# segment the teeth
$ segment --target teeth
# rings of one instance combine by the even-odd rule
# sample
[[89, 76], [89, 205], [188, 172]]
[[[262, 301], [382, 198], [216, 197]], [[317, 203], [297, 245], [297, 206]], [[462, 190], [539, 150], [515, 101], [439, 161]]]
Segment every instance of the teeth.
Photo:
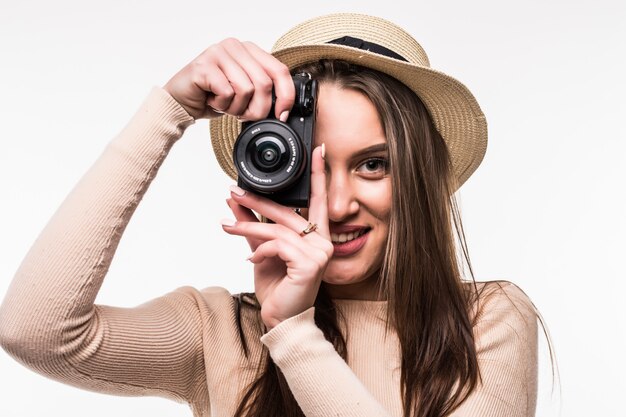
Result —
[[346, 243], [344, 242], [350, 241], [362, 235], [366, 230], [367, 229], [362, 229], [356, 232], [347, 233], [343, 233], [339, 234], [331, 233], [331, 239], [333, 243]]

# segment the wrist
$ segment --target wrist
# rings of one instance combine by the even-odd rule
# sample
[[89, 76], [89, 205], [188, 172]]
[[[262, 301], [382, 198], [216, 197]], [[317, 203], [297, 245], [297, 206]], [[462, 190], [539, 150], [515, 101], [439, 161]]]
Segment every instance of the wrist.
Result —
[[261, 337], [261, 341], [266, 344], [272, 344], [272, 340], [276, 342], [287, 337], [289, 338], [297, 334], [301, 331], [307, 332], [312, 330], [317, 331], [319, 330], [315, 324], [314, 317], [315, 307], [310, 307], [302, 312], [291, 317], [281, 320], [276, 320], [275, 325], [271, 327], [264, 323], [267, 329], [264, 335]]
[[290, 311], [284, 312], [280, 312], [276, 311], [266, 304], [262, 305], [261, 312], [261, 318], [268, 332], [282, 323], [293, 318], [301, 315], [305, 312], [313, 308], [313, 302], [300, 306], [296, 307], [294, 306]]

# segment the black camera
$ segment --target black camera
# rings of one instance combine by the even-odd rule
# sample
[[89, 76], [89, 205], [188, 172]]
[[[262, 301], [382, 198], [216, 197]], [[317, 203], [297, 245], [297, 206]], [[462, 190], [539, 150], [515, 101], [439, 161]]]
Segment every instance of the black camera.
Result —
[[315, 108], [317, 96], [317, 82], [307, 73], [292, 76], [296, 92], [294, 104], [289, 114], [288, 120], [284, 123], [274, 117], [275, 95], [272, 91], [272, 107], [266, 119], [242, 124], [242, 130], [234, 144], [233, 157], [238, 174], [238, 186], [245, 190], [261, 194], [272, 200], [289, 207], [308, 207], [310, 194], [310, 166], [315, 120]]

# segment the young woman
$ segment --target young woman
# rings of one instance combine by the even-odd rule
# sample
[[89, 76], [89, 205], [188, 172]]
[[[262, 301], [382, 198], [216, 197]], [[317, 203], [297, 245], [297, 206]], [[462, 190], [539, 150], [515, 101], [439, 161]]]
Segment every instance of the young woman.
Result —
[[[507, 282], [478, 283], [462, 272], [469, 266], [454, 194], [482, 161], [487, 139], [485, 119], [471, 93], [458, 81], [429, 67], [427, 56], [414, 38], [390, 22], [364, 15], [336, 14], [308, 20], [282, 36], [270, 55], [251, 43], [229, 38], [208, 48], [161, 88], [155, 88], [127, 127], [113, 141], [60, 207], [21, 265], [0, 310], [0, 339], [5, 350], [41, 374], [87, 389], [122, 395], [158, 395], [189, 403], [195, 416], [533, 416], [535, 407], [537, 375], [537, 311], [519, 287]], [[228, 203], [234, 218], [221, 222], [226, 233], [246, 237], [251, 248], [249, 259], [254, 265], [255, 293], [232, 295], [222, 288], [197, 289], [185, 287], [130, 310], [93, 304], [128, 221], [172, 146], [195, 119], [210, 117], [214, 152], [226, 172], [235, 177], [231, 151], [242, 121], [264, 119], [272, 107], [272, 87], [276, 94], [275, 118], [286, 121], [295, 98], [292, 72], [306, 72], [319, 83], [309, 206], [300, 212], [233, 185]]]

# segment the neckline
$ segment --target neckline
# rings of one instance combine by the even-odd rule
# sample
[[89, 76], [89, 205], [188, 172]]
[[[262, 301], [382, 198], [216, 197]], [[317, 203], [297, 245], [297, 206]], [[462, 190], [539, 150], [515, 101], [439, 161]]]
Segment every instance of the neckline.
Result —
[[337, 304], [354, 304], [375, 305], [385, 305], [387, 304], [387, 300], [371, 300], [351, 299], [333, 298], [332, 301]]
[[346, 316], [359, 317], [366, 317], [371, 316], [381, 318], [386, 317], [387, 309], [387, 300], [369, 300], [347, 299], [333, 299], [334, 304], [341, 313]]

